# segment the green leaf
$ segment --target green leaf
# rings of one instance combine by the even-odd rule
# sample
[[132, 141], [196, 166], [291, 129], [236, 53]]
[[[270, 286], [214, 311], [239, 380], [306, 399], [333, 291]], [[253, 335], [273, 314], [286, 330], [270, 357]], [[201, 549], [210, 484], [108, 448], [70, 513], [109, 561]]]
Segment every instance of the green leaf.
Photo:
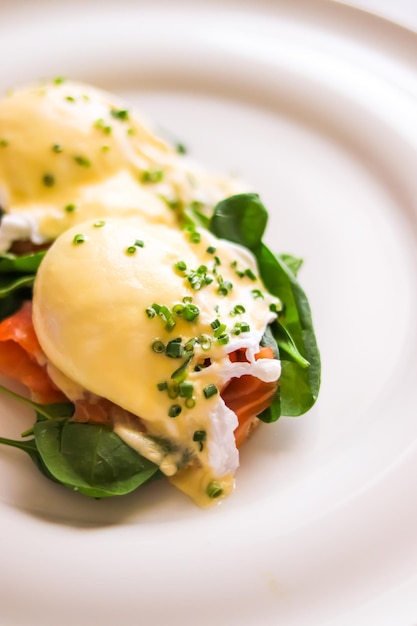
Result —
[[249, 248], [257, 259], [260, 275], [268, 291], [279, 298], [284, 306], [284, 312], [279, 318], [279, 326], [272, 331], [279, 348], [282, 365], [282, 372], [279, 383], [280, 393], [280, 409], [284, 415], [296, 416], [306, 412], [315, 402], [319, 394], [321, 365], [319, 352], [315, 336], [310, 308], [307, 297], [297, 280], [294, 271], [298, 271], [299, 263], [290, 255], [277, 257], [263, 244], [262, 239], [267, 220], [267, 212], [256, 194], [240, 194], [224, 200], [215, 207], [209, 229], [217, 236], [234, 242]]
[[210, 229], [213, 234], [220, 238], [226, 239], [237, 243], [252, 250], [258, 246], [262, 239], [267, 224], [268, 214], [258, 195], [253, 193], [249, 194], [238, 194], [225, 199], [217, 204], [210, 222]]
[[70, 402], [47, 404], [41, 404], [33, 401], [28, 398], [13, 391], [2, 385], [0, 385], [0, 392], [13, 398], [33, 409], [36, 413], [38, 419], [48, 419], [50, 420], [66, 418], [72, 416], [74, 412], [74, 404]]
[[303, 259], [299, 258], [289, 254], [280, 254], [279, 256], [280, 258], [292, 272], [296, 277], [303, 263]]
[[0, 437], [0, 444], [6, 445], [12, 447], [19, 449], [27, 453], [34, 463], [38, 468], [42, 474], [50, 480], [55, 482], [59, 482], [49, 471], [47, 467], [46, 467], [38, 450], [35, 439], [33, 438], [29, 440], [14, 440]]
[[41, 251], [35, 252], [24, 255], [17, 255], [10, 253], [0, 253], [0, 274], [10, 274], [15, 273], [22, 274], [35, 274], [42, 260], [47, 251], [43, 250]]
[[9, 275], [0, 275], [0, 298], [6, 298], [14, 292], [20, 289], [27, 287], [32, 287], [34, 282], [34, 275], [20, 276]]
[[43, 421], [37, 423], [34, 428], [36, 444], [45, 466], [58, 481], [66, 486], [91, 497], [98, 498], [127, 494], [146, 482], [158, 472], [158, 467], [140, 455], [125, 443], [108, 427], [96, 424], [85, 424], [67, 421]]

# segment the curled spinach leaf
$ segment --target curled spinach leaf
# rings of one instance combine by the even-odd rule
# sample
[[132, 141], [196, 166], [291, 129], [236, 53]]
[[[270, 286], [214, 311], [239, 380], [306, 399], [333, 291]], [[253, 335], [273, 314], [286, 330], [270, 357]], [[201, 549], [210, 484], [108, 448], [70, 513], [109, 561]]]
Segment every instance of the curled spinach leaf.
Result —
[[53, 476], [61, 483], [85, 495], [98, 498], [127, 494], [146, 482], [158, 472], [158, 467], [140, 455], [125, 443], [108, 427], [96, 424], [85, 424], [61, 420], [46, 421], [42, 420], [35, 425], [34, 430], [36, 444], [43, 462]]
[[31, 299], [32, 295], [32, 287], [38, 267], [46, 252], [44, 250], [24, 255], [17, 255], [10, 253], [0, 253], [0, 321], [8, 317], [18, 310], [24, 300]]
[[312, 407], [319, 394], [321, 365], [319, 352], [315, 336], [310, 308], [307, 297], [297, 280], [295, 275], [302, 262], [291, 255], [275, 256], [262, 241], [268, 218], [268, 213], [257, 194], [239, 194], [225, 199], [216, 205], [209, 227], [216, 236], [239, 244], [249, 249], [256, 258], [261, 278], [269, 292], [279, 298], [284, 305], [284, 311], [279, 318], [279, 322], [271, 326], [272, 333], [280, 352], [282, 370], [279, 386], [280, 399], [274, 401], [273, 415], [268, 414], [260, 418], [270, 422], [280, 414], [292, 416], [300, 415]]
[[11, 446], [26, 452], [45, 477], [88, 496], [99, 498], [127, 494], [152, 478], [156, 478], [161, 475], [157, 466], [143, 457], [125, 443], [108, 427], [98, 424], [85, 424], [71, 421], [75, 406], [69, 402], [44, 405], [32, 401], [0, 385], [0, 391], [20, 401], [34, 410], [36, 414], [36, 421], [33, 427], [21, 436], [35, 435], [32, 439], [18, 440], [0, 438], [0, 444]]

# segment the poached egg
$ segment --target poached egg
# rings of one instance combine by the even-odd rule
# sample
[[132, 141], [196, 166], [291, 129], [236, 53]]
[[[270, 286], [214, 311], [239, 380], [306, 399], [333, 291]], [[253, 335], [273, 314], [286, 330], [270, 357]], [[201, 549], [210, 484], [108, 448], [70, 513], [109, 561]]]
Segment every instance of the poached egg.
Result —
[[[215, 237], [207, 231], [189, 231], [151, 222], [144, 218], [110, 218], [87, 221], [69, 229], [57, 238], [42, 261], [35, 280], [33, 302], [33, 320], [37, 336], [50, 366], [50, 376], [73, 401], [88, 393], [109, 400], [132, 415], [132, 420], [115, 422], [112, 427], [124, 441], [158, 466], [171, 482], [204, 507], [231, 492], [239, 462], [234, 432], [238, 424], [236, 414], [225, 405], [220, 392], [231, 379], [250, 374], [266, 382], [278, 381], [281, 363], [274, 359], [255, 359], [265, 329], [276, 317], [277, 300], [267, 292], [259, 277], [255, 259], [246, 249]], [[245, 350], [245, 362], [232, 362], [229, 354], [240, 349]]]

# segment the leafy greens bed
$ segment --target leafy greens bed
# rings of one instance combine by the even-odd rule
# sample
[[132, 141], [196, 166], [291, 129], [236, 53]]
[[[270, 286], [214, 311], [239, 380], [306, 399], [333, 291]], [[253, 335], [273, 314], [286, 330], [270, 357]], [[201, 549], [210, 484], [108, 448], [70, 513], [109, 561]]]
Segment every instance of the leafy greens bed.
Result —
[[[261, 344], [270, 346], [283, 365], [278, 390], [271, 405], [258, 417], [265, 422], [275, 422], [281, 415], [298, 416], [310, 409], [317, 399], [320, 385], [320, 357], [314, 332], [308, 300], [296, 277], [302, 262], [298, 258], [287, 255], [275, 256], [262, 241], [268, 219], [267, 211], [257, 194], [237, 194], [218, 203], [210, 219], [192, 208], [184, 213], [185, 224], [194, 228], [205, 227], [218, 237], [240, 244], [250, 250], [257, 260], [260, 275], [268, 291], [279, 298], [282, 304], [276, 320], [268, 327]], [[0, 443], [18, 448], [27, 453], [38, 468], [47, 478], [94, 498], [100, 498], [129, 493], [150, 480], [161, 476], [157, 466], [144, 458], [126, 444], [108, 426], [71, 422], [74, 409], [73, 403], [41, 405], [0, 386], [0, 391], [24, 403], [34, 409], [37, 418], [33, 428], [23, 434], [20, 440], [0, 438]], [[24, 300], [31, 298], [31, 291], [37, 270], [46, 251], [19, 256], [8, 253], [0, 256], [0, 320], [5, 319], [19, 308]]]

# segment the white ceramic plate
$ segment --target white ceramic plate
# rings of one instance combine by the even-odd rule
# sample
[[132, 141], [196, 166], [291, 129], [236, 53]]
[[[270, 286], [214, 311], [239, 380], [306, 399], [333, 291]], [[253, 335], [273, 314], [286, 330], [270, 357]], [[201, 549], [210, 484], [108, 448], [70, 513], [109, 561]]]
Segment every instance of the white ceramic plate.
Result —
[[[0, 5], [1, 90], [43, 77], [67, 75], [123, 94], [183, 141], [195, 157], [216, 170], [237, 172], [252, 183], [270, 210], [269, 244], [274, 250], [302, 255], [306, 260], [301, 279], [311, 301], [323, 360], [323, 386], [318, 404], [308, 415], [260, 428], [243, 451], [236, 493], [217, 509], [203, 513], [163, 483], [117, 501], [90, 501], [46, 482], [17, 450], [0, 449], [0, 623], [5, 626], [134, 625], [206, 626], [345, 625], [411, 626], [417, 623], [417, 374], [416, 370], [417, 190], [417, 35], [388, 22], [329, 1], [167, 2], [19, 2]], [[2, 401], [1, 435], [16, 436], [30, 423], [31, 415], [12, 403]]]

